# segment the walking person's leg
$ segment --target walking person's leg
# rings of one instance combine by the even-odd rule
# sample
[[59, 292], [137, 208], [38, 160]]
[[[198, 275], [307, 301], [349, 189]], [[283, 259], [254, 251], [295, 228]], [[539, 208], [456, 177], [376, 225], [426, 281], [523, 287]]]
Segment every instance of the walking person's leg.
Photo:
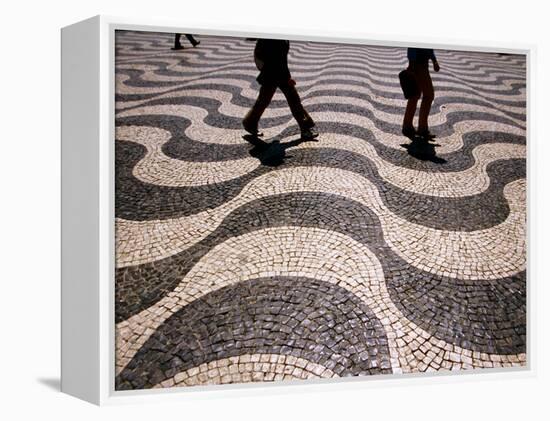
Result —
[[406, 136], [414, 136], [415, 132], [413, 121], [416, 110], [419, 97], [415, 96], [408, 99], [404, 116], [402, 127], [402, 133]]
[[259, 92], [258, 97], [255, 103], [243, 119], [242, 124], [246, 131], [252, 134], [258, 134], [258, 124], [261, 117], [263, 113], [267, 107], [270, 103], [274, 95], [277, 88], [275, 85], [261, 85]]
[[304, 123], [305, 128], [311, 128], [315, 126], [315, 123], [309, 114], [305, 109], [303, 109], [304, 115]]
[[[414, 137], [416, 133], [413, 123], [414, 116], [416, 112], [417, 106], [418, 101], [420, 97], [420, 93], [412, 97], [408, 98], [405, 112], [402, 125], [402, 132], [405, 136], [410, 137]], [[412, 72], [414, 76], [416, 82], [418, 85], [418, 69], [413, 64], [409, 63], [408, 70]]]
[[188, 40], [192, 45], [194, 47], [200, 43], [200, 41], [195, 40], [193, 36], [194, 35], [189, 34], [185, 34], [185, 35]]
[[304, 138], [314, 138], [318, 136], [318, 134], [310, 129], [316, 124], [304, 108], [302, 104], [301, 99], [293, 83], [284, 83], [279, 86], [285, 97], [289, 105], [292, 114], [299, 126]]
[[174, 45], [173, 50], [178, 50], [183, 49], [183, 47], [180, 42], [181, 34], [177, 33], [175, 34]]
[[434, 98], [434, 90], [433, 85], [430, 74], [428, 69], [422, 72], [419, 82], [422, 94], [422, 98], [419, 115], [419, 121], [418, 130], [419, 134], [424, 135], [428, 135], [429, 133], [428, 119]]

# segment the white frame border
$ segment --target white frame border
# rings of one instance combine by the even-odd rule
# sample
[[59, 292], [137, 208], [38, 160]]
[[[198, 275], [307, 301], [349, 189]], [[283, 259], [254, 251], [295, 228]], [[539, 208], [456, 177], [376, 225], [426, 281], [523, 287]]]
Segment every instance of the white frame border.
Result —
[[[536, 147], [532, 140], [533, 73], [536, 50], [535, 45], [518, 44], [514, 45], [479, 41], [464, 44], [457, 40], [420, 38], [412, 41], [404, 37], [382, 37], [371, 34], [335, 32], [329, 30], [315, 31], [293, 28], [223, 25], [209, 23], [187, 24], [180, 20], [140, 19], [105, 16], [98, 16], [100, 35], [100, 84], [99, 194], [99, 302], [99, 367], [99, 404], [123, 404], [143, 402], [161, 402], [229, 397], [237, 397], [270, 394], [288, 394], [298, 392], [332, 392], [337, 390], [367, 389], [373, 387], [415, 386], [421, 384], [440, 384], [486, 380], [497, 380], [536, 377], [534, 308], [535, 302], [532, 298], [535, 292], [535, 286], [529, 275], [534, 267], [533, 254], [529, 247], [535, 233], [531, 229], [534, 213], [533, 193], [534, 183], [532, 162]], [[114, 30], [126, 30], [245, 37], [262, 37], [283, 38], [293, 40], [361, 44], [384, 46], [428, 46], [439, 49], [525, 54], [527, 63], [527, 207], [528, 211], [527, 228], [527, 366], [519, 368], [474, 370], [461, 372], [450, 372], [386, 375], [328, 380], [313, 380], [293, 382], [258, 383], [216, 386], [178, 387], [163, 389], [128, 391], [114, 391], [115, 365], [114, 270], [115, 266], [114, 192], [115, 69], [114, 54]]]

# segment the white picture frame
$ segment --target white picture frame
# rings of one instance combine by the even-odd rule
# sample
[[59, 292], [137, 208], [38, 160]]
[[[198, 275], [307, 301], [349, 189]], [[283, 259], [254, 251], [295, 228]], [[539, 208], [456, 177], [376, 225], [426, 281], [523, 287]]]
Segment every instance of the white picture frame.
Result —
[[[62, 330], [62, 391], [98, 405], [134, 402], [144, 399], [162, 401], [232, 394], [293, 393], [298, 390], [313, 390], [337, 387], [355, 388], [376, 387], [382, 383], [389, 385], [402, 382], [404, 377], [409, 381], [429, 382], [434, 376], [441, 377], [442, 373], [416, 375], [363, 377], [334, 381], [309, 381], [297, 383], [239, 384], [228, 386], [206, 386], [157, 390], [115, 391], [114, 386], [114, 255], [114, 188], [114, 34], [116, 30], [135, 30], [249, 37], [266, 37], [325, 42], [336, 42], [388, 46], [412, 46], [525, 54], [527, 62], [527, 127], [530, 127], [530, 75], [533, 46], [517, 45], [493, 45], [470, 43], [466, 45], [450, 41], [435, 45], [429, 40], [385, 39], [374, 36], [325, 32], [319, 33], [308, 31], [282, 34], [272, 27], [259, 32], [255, 28], [209, 27], [189, 27], [173, 21], [146, 20], [97, 16], [62, 29]], [[489, 377], [522, 377], [533, 374], [530, 317], [528, 316], [527, 335], [527, 365], [519, 369], [494, 369], [474, 373]], [[463, 381], [471, 377], [472, 372], [463, 372], [460, 376], [445, 374], [447, 381]], [[527, 299], [528, 315], [532, 311], [531, 289], [528, 277]], [[529, 146], [529, 129], [526, 142]]]

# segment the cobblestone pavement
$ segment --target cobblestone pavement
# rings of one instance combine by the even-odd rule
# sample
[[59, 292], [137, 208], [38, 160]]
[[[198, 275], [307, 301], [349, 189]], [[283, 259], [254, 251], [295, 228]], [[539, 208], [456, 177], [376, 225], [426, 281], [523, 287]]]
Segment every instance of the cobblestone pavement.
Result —
[[303, 142], [282, 94], [278, 92], [260, 123], [265, 142], [244, 140], [241, 120], [258, 93], [253, 55], [254, 43], [243, 39], [199, 36], [200, 46], [172, 52], [173, 34], [118, 32], [116, 42], [116, 389], [129, 389], [518, 366], [526, 365], [526, 64], [523, 56], [437, 50], [441, 73], [432, 73], [436, 94], [430, 121], [435, 141], [412, 141], [400, 135], [404, 103], [396, 74], [406, 66], [406, 50], [398, 48], [291, 42], [289, 65], [304, 104], [318, 125], [319, 141]]

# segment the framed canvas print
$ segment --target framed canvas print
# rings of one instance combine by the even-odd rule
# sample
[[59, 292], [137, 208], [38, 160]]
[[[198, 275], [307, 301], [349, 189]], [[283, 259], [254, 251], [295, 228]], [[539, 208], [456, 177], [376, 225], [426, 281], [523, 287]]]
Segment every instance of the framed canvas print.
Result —
[[257, 385], [338, 384], [344, 379], [404, 379], [418, 373], [499, 373], [505, 375], [529, 369], [527, 254], [527, 109], [529, 49], [420, 43], [415, 40], [335, 39], [316, 34], [256, 33], [215, 28], [201, 29], [97, 17], [62, 29], [63, 258], [62, 387], [66, 392], [97, 403], [175, 392], [214, 392]]

